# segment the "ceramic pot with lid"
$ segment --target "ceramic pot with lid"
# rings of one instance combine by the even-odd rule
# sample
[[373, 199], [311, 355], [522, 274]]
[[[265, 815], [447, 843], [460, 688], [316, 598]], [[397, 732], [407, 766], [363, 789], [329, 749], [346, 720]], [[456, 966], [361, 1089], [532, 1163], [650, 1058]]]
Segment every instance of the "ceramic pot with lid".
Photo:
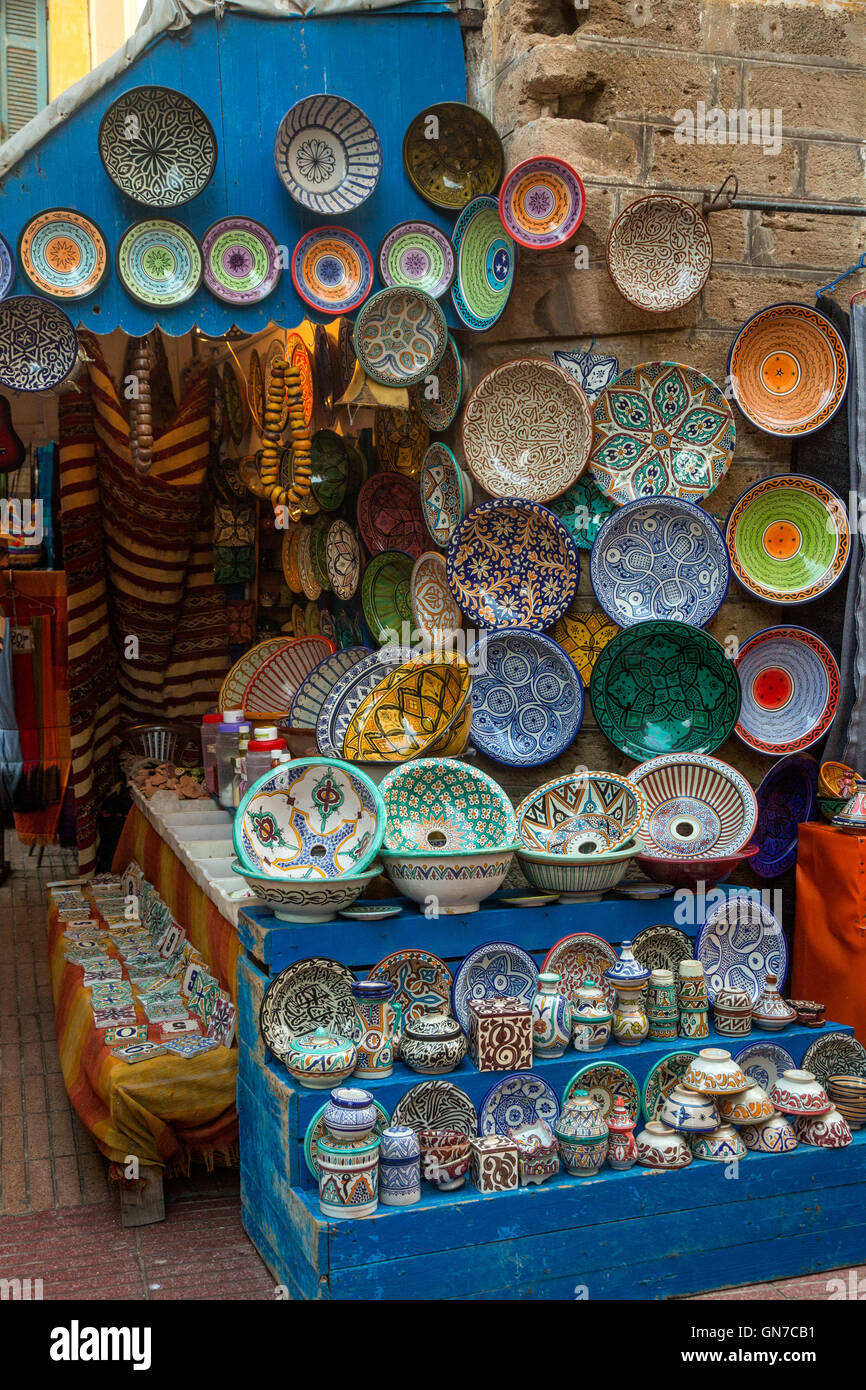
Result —
[[777, 975], [768, 972], [765, 979], [764, 989], [752, 1008], [752, 1020], [755, 1026], [766, 1031], [779, 1031], [796, 1021], [796, 1012], [779, 994]]
[[468, 1040], [457, 1020], [448, 1014], [444, 1005], [440, 1003], [427, 1004], [424, 1015], [405, 1024], [400, 1045], [401, 1059], [414, 1071], [424, 1074], [438, 1074], [452, 1071], [466, 1055]]
[[353, 1042], [320, 1026], [311, 1032], [291, 1038], [282, 1059], [290, 1073], [302, 1086], [311, 1089], [326, 1089], [351, 1076], [356, 1063], [357, 1052]]
[[601, 1109], [585, 1090], [575, 1090], [565, 1104], [557, 1122], [555, 1132], [560, 1158], [567, 1172], [575, 1176], [592, 1176], [600, 1170], [606, 1158], [609, 1138], [608, 1129], [602, 1116]]
[[374, 1103], [372, 1094], [366, 1090], [354, 1087], [340, 1087], [333, 1090], [322, 1117], [329, 1132], [337, 1141], [360, 1138], [372, 1133], [379, 1118], [379, 1112]]

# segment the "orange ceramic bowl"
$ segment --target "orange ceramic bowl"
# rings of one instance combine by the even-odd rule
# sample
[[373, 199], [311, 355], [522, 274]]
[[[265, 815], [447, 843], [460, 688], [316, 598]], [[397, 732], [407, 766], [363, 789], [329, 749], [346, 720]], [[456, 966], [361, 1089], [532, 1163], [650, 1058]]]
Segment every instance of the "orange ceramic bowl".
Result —
[[818, 791], [823, 797], [849, 800], [853, 793], [855, 785], [859, 779], [859, 774], [852, 768], [838, 761], [827, 761], [821, 764], [818, 781]]
[[845, 395], [848, 379], [848, 359], [843, 341], [828, 319], [807, 305], [793, 303], [773, 304], [753, 316], [741, 327], [732, 344], [728, 361], [728, 373], [735, 401], [746, 418], [765, 433], [781, 437], [804, 436], [824, 426], [838, 410]]

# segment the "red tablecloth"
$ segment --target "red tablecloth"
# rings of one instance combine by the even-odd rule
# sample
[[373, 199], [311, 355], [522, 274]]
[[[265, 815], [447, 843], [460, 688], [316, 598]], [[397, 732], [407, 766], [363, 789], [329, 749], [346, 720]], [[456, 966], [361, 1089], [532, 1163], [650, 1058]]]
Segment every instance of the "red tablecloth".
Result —
[[790, 993], [792, 997], [816, 999], [826, 1004], [828, 1018], [852, 1025], [859, 1040], [866, 1041], [866, 837], [848, 835], [825, 824], [808, 822], [800, 825], [796, 877], [796, 920]]

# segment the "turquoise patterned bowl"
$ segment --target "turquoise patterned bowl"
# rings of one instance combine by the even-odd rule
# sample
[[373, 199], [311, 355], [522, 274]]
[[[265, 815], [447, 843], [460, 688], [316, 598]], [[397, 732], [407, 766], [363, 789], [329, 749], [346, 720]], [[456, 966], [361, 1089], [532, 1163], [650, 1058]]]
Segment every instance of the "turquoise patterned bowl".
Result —
[[476, 854], [480, 850], [514, 849], [517, 842], [517, 824], [510, 800], [504, 791], [490, 776], [456, 759], [432, 757], [407, 763], [388, 773], [380, 785], [387, 814], [383, 850], [396, 853], [447, 853], [455, 856]]

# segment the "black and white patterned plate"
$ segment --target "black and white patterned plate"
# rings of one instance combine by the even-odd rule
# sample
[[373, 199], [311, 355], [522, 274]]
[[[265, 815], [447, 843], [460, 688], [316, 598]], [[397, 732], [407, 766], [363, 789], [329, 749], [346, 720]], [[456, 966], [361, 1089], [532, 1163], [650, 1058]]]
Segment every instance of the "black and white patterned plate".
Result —
[[478, 1117], [474, 1106], [469, 1096], [452, 1082], [438, 1078], [422, 1082], [410, 1088], [398, 1101], [391, 1118], [392, 1125], [407, 1125], [417, 1132], [422, 1129], [454, 1129], [474, 1138], [477, 1133]]
[[355, 1010], [351, 987], [354, 977], [351, 971], [334, 959], [325, 957], [309, 957], [293, 963], [274, 977], [264, 993], [260, 1013], [260, 1030], [265, 1045], [280, 1060], [285, 1055], [290, 1039], [323, 1027], [342, 1037], [350, 1036], [355, 1022]]

